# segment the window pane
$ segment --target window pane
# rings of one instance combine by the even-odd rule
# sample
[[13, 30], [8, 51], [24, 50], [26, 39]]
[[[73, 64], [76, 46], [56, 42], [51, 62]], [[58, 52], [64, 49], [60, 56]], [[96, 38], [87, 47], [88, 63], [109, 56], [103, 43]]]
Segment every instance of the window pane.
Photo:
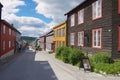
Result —
[[75, 17], [74, 13], [71, 17], [71, 26], [74, 26], [75, 22]]
[[97, 0], [97, 1], [93, 3], [93, 18], [97, 18], [101, 16], [101, 0]]

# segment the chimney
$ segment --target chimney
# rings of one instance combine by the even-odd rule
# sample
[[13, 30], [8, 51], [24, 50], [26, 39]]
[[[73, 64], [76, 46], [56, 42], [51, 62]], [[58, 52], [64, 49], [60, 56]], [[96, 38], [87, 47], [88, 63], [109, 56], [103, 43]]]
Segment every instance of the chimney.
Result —
[[0, 21], [2, 16], [1, 13], [2, 15], [2, 8], [3, 6], [0, 2]]

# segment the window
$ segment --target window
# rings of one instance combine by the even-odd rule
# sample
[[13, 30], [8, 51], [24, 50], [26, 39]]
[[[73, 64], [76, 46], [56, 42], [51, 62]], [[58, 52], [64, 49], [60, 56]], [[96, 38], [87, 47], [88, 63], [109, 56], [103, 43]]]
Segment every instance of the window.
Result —
[[101, 42], [102, 32], [102, 28], [98, 28], [100, 29], [93, 29], [92, 32], [92, 45], [93, 43], [92, 47], [95, 48], [101, 48]]
[[74, 14], [72, 15], [71, 15], [70, 19], [71, 17], [71, 27], [75, 25], [75, 14]]
[[9, 49], [11, 46], [11, 41], [9, 41]]
[[5, 50], [5, 41], [3, 41], [3, 50]]
[[120, 25], [118, 28], [118, 49], [120, 52]]
[[11, 29], [9, 29], [9, 35], [11, 35]]
[[71, 33], [70, 36], [70, 41], [71, 45], [74, 45], [74, 33]]
[[61, 31], [61, 35], [62, 37], [65, 36], [65, 28], [62, 28]]
[[6, 30], [6, 26], [4, 24], [3, 28], [3, 32], [5, 35]]
[[120, 15], [120, 0], [118, 0], [118, 12]]
[[65, 42], [63, 41], [61, 41], [61, 45], [64, 46], [65, 46]]
[[78, 24], [80, 24], [84, 22], [84, 10], [83, 9], [79, 11], [78, 14]]
[[96, 1], [92, 4], [93, 8], [93, 19], [96, 19], [102, 17], [102, 0], [98, 0]]
[[83, 46], [84, 42], [84, 31], [80, 31], [79, 33], [78, 31], [78, 46]]

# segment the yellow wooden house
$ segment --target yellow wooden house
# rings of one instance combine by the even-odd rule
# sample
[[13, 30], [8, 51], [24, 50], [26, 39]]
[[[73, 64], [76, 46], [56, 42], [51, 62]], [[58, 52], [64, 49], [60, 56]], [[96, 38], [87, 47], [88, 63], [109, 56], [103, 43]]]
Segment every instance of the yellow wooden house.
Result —
[[53, 39], [54, 45], [54, 50], [55, 52], [57, 48], [62, 46], [66, 46], [66, 21], [62, 23], [54, 27], [53, 26], [54, 35]]

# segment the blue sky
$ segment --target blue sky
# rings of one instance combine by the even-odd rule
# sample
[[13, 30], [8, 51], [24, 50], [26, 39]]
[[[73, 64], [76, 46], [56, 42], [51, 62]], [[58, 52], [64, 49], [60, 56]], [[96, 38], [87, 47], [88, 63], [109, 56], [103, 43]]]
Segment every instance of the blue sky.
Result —
[[48, 18], [46, 17], [42, 14], [36, 13], [35, 8], [37, 5], [38, 4], [31, 0], [25, 0], [25, 4], [27, 5], [23, 6], [19, 6], [17, 7], [21, 10], [17, 13], [15, 14], [18, 16], [25, 16], [32, 17], [39, 18], [47, 23], [50, 23], [52, 20], [52, 18]]
[[0, 1], [3, 5], [4, 7], [2, 9], [2, 19], [6, 20], [7, 21], [11, 24], [14, 24], [14, 27], [19, 30], [22, 34], [22, 36], [28, 36], [39, 37], [44, 34], [55, 26], [65, 21], [66, 20], [66, 16], [64, 16], [64, 14], [76, 6], [82, 2], [80, 1], [84, 1], [82, 0], [68, 0], [70, 1], [66, 0], [0, 0]]

